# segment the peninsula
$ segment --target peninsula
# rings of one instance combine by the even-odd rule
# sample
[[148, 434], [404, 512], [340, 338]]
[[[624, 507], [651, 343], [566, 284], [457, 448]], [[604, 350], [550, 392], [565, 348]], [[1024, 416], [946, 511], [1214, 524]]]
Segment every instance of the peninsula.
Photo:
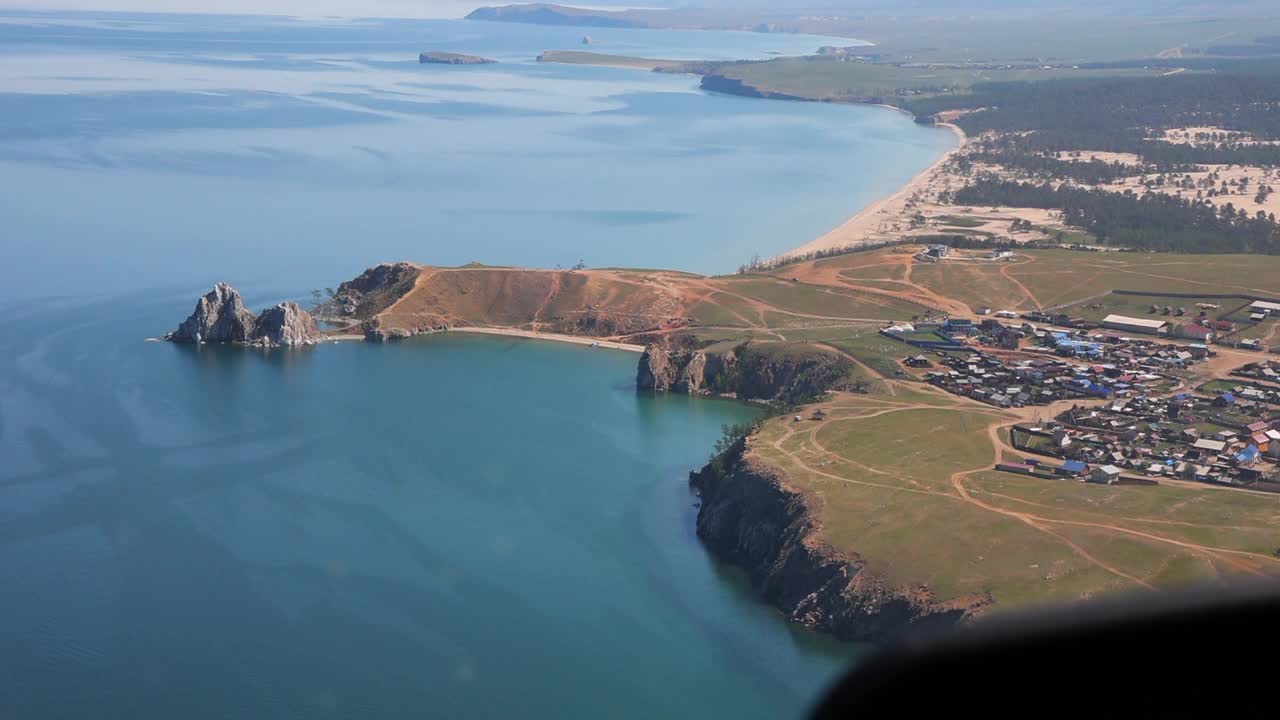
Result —
[[[1280, 537], [1270, 521], [1280, 509], [1275, 460], [1249, 449], [1270, 432], [1280, 437], [1280, 364], [1234, 346], [1239, 336], [1279, 337], [1280, 312], [1252, 322], [1248, 307], [1280, 307], [1280, 257], [1243, 255], [1186, 256], [1041, 247], [1030, 242], [1012, 249], [951, 247], [908, 240], [718, 277], [654, 270], [544, 270], [477, 266], [446, 268], [403, 262], [375, 266], [342, 285], [314, 314], [338, 326], [330, 333], [383, 342], [460, 328], [532, 337], [563, 336], [644, 349], [635, 370], [638, 391], [726, 395], [765, 404], [772, 412], [754, 427], [730, 430], [713, 460], [690, 477], [702, 500], [696, 529], [712, 552], [745, 568], [761, 594], [793, 620], [846, 639], [886, 639], [914, 627], [971, 622], [1007, 608], [1078, 600], [1108, 591], [1151, 591], [1192, 580], [1280, 574]], [[1198, 303], [1217, 307], [1178, 316], [1157, 314], [1150, 333], [1110, 330], [1168, 304], [1197, 308]], [[1196, 326], [1228, 324], [1215, 345], [1184, 335]]]
[[[758, 593], [794, 621], [846, 639], [882, 640], [912, 628], [964, 624], [1015, 608], [1082, 601], [1109, 592], [1151, 593], [1188, 583], [1280, 576], [1280, 326], [1280, 227], [1273, 184], [1280, 182], [1280, 85], [1239, 46], [1218, 50], [1206, 39], [1175, 54], [1086, 63], [1065, 37], [1045, 39], [1060, 59], [1028, 61], [994, 40], [988, 59], [952, 56], [969, 48], [837, 48], [813, 57], [730, 63], [686, 63], [563, 52], [544, 53], [543, 61], [608, 63], [701, 75], [704, 89], [765, 97], [886, 104], [958, 133], [963, 143], [910, 184], [818, 239], [718, 277], [667, 270], [440, 267], [408, 262], [378, 264], [342, 285], [311, 312], [340, 335], [386, 342], [463, 329], [638, 350], [636, 391], [710, 394], [759, 403], [767, 412], [752, 426], [729, 428], [707, 464], [689, 475], [699, 497], [697, 534], [716, 556], [744, 568]], [[252, 339], [258, 325], [223, 289], [187, 322], [204, 342]], [[1163, 44], [1170, 28], [1150, 26], [1131, 35], [1129, 48]], [[519, 11], [557, 23], [560, 10]], [[227, 336], [221, 317], [238, 318]]]
[[419, 63], [424, 64], [474, 65], [485, 64], [495, 64], [496, 60], [478, 56], [439, 51], [428, 51], [419, 54]]

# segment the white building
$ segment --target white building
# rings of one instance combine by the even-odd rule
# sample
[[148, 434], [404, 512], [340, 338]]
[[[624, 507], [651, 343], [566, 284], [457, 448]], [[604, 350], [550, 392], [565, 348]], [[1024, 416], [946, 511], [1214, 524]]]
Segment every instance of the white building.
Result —
[[1226, 441], [1205, 439], [1202, 438], [1194, 443], [1193, 447], [1197, 449], [1215, 453], [1220, 453], [1225, 450], [1227, 445]]
[[1280, 303], [1261, 301], [1255, 301], [1250, 306], [1251, 313], [1258, 313], [1267, 315], [1280, 316]]
[[1114, 484], [1119, 478], [1121, 474], [1121, 469], [1113, 465], [1105, 465], [1093, 468], [1090, 478], [1091, 482], [1103, 484]]
[[1157, 334], [1169, 334], [1169, 322], [1164, 320], [1140, 318], [1111, 314], [1103, 319], [1102, 325], [1108, 328], [1138, 333]]

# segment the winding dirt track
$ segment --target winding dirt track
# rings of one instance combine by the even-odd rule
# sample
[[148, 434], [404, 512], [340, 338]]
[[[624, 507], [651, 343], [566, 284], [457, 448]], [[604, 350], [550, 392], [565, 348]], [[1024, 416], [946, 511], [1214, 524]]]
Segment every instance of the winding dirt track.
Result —
[[[884, 482], [855, 479], [831, 473], [814, 466], [796, 451], [788, 450], [783, 445], [799, 431], [790, 427], [770, 446], [805, 472], [839, 482], [953, 499], [1024, 524], [1063, 545], [1088, 562], [1141, 588], [1157, 590], [1148, 580], [1128, 572], [1091, 553], [1062, 532], [1062, 527], [1080, 527], [1128, 536], [1147, 542], [1164, 544], [1201, 556], [1213, 566], [1239, 573], [1258, 576], [1271, 574], [1280, 568], [1280, 558], [1248, 551], [1217, 547], [1167, 536], [1159, 533], [1115, 524], [1116, 519], [1174, 527], [1219, 527], [1155, 518], [1111, 518], [1107, 521], [1055, 518], [1027, 510], [1017, 510], [993, 504], [975, 496], [966, 482], [974, 474], [990, 470], [991, 464], [955, 472], [949, 478], [950, 492], [929, 488], [916, 480], [864, 464], [832, 452], [820, 443], [817, 435], [827, 424], [870, 419], [894, 412], [947, 409], [947, 407], [897, 400], [897, 387], [901, 381], [886, 377], [839, 349], [832, 348], [884, 382], [894, 399], [864, 398], [880, 407], [866, 412], [831, 414], [825, 419], [806, 425], [807, 444], [828, 464], [834, 463], [885, 478]], [[1000, 437], [1000, 431], [1020, 420], [1024, 421], [1041, 414], [1055, 415], [1075, 401], [1060, 402], [1049, 406], [1006, 411], [942, 392], [931, 386], [922, 387], [955, 401], [953, 408], [979, 412], [992, 418], [986, 429], [996, 463], [1003, 461], [1006, 453], [1017, 453]], [[1051, 508], [1015, 498], [1006, 499], [1047, 509]], [[1005, 497], [998, 494], [980, 491], [993, 497]]]

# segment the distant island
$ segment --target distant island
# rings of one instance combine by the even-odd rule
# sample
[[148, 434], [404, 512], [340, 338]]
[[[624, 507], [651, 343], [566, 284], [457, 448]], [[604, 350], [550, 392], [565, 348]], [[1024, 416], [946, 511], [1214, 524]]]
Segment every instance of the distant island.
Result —
[[479, 56], [439, 51], [428, 51], [419, 54], [419, 62], [423, 64], [475, 65], [484, 64], [496, 64], [496, 60]]

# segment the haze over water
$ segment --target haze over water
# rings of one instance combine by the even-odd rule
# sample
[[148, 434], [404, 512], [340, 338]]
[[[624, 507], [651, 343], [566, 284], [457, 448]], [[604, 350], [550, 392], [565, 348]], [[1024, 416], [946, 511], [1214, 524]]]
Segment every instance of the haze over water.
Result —
[[[265, 352], [141, 342], [172, 328], [215, 280], [236, 283], [253, 309], [347, 279], [374, 262], [633, 265], [715, 272], [801, 244], [922, 169], [953, 141], [888, 110], [706, 96], [691, 77], [532, 63], [541, 49], [574, 48], [589, 33], [606, 53], [728, 59], [809, 52], [830, 39], [767, 35], [556, 28], [446, 21], [301, 21], [278, 18], [4, 13], [0, 13], [0, 244], [0, 669], [0, 713], [7, 717], [503, 717], [795, 716], [852, 653], [789, 627], [697, 544], [685, 473], [704, 461], [722, 425], [750, 417], [746, 405], [697, 398], [636, 396], [633, 355], [542, 343], [445, 336], [386, 347], [357, 344]], [[428, 48], [488, 55], [502, 64], [478, 67], [419, 66], [415, 55]]]

